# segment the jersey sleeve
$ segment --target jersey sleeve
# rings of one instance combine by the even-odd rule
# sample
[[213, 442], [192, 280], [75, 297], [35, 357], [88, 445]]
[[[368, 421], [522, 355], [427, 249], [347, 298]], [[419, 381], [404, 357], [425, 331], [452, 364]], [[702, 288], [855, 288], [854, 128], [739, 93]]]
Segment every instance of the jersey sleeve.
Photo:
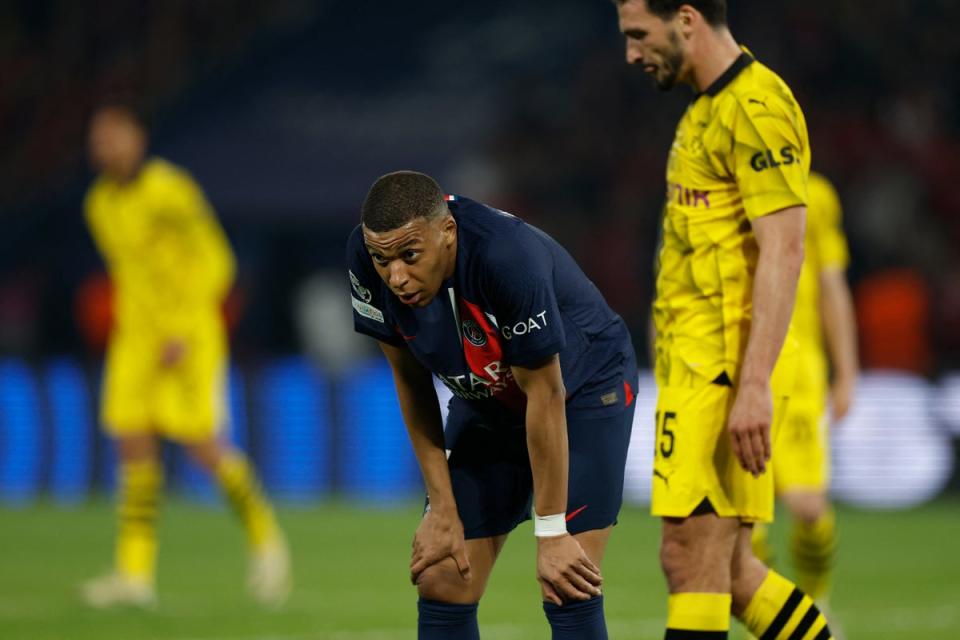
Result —
[[505, 365], [535, 366], [563, 350], [567, 344], [554, 285], [554, 260], [549, 250], [529, 228], [524, 227], [509, 238], [497, 238], [492, 240], [485, 255], [484, 274], [484, 292], [493, 310], [502, 339]]
[[193, 178], [185, 173], [181, 173], [172, 182], [169, 194], [174, 211], [178, 211], [182, 219], [186, 241], [195, 248], [201, 267], [196, 271], [197, 281], [192, 284], [201, 295], [207, 295], [216, 300], [221, 300], [228, 292], [235, 278], [236, 262], [232, 249], [213, 209], [202, 190]]
[[149, 188], [152, 208], [151, 243], [151, 283], [161, 283], [161, 286], [144, 285], [154, 289], [152, 294], [156, 308], [164, 310], [153, 318], [157, 328], [163, 334], [181, 335], [190, 331], [212, 309], [218, 309], [233, 283], [236, 267], [233, 251], [212, 207], [198, 184], [189, 174], [176, 168], [167, 167], [155, 174]]
[[849, 251], [847, 241], [842, 226], [842, 207], [836, 191], [826, 178], [812, 175], [809, 190], [809, 218], [816, 218], [816, 245], [818, 253], [818, 260], [821, 270], [846, 270], [849, 263]]
[[382, 283], [374, 268], [370, 257], [363, 243], [361, 230], [358, 226], [351, 234], [347, 246], [346, 258], [355, 331], [395, 346], [403, 346], [405, 342], [395, 329], [395, 323], [386, 308]]
[[802, 114], [795, 102], [774, 94], [765, 92], [739, 96], [732, 124], [732, 163], [731, 172], [736, 180], [746, 214], [751, 221], [786, 208], [807, 204], [807, 183], [810, 161], [806, 127]]

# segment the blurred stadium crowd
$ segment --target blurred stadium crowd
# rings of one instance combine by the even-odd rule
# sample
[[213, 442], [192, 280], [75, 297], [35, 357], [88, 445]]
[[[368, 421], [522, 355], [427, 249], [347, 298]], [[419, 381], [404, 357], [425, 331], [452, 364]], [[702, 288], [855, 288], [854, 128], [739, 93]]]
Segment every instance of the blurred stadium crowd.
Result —
[[[241, 279], [230, 306], [236, 352], [241, 359], [309, 349], [335, 365], [350, 358], [349, 318], [344, 327], [329, 302], [346, 293], [341, 250], [368, 184], [383, 171], [404, 167], [433, 171], [447, 188], [506, 208], [545, 228], [570, 249], [644, 345], [666, 153], [687, 95], [655, 100], [647, 79], [624, 65], [612, 7], [605, 1], [557, 0], [548, 9], [497, 0], [466, 8], [435, 0], [400, 6], [341, 0], [83, 2], [18, 0], [0, 7], [0, 214], [0, 352], [33, 359], [66, 352], [98, 358], [109, 318], [101, 267], [81, 220], [81, 197], [91, 178], [84, 159], [85, 129], [90, 109], [109, 93], [137, 93], [153, 123], [154, 151], [190, 169], [207, 190], [239, 255]], [[739, 0], [731, 3], [731, 23], [740, 40], [793, 85], [808, 117], [817, 169], [835, 180], [844, 201], [865, 366], [931, 375], [960, 366], [960, 74], [960, 42], [952, 31], [960, 21], [960, 4], [947, 0], [889, 3]]]

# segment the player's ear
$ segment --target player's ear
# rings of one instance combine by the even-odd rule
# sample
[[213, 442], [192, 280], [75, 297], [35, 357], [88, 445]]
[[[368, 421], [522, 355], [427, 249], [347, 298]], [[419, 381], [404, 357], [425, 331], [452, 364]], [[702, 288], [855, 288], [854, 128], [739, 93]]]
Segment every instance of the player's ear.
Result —
[[682, 5], [678, 10], [676, 18], [681, 33], [684, 38], [689, 38], [692, 32], [694, 24], [700, 16], [695, 12], [693, 8], [688, 5]]
[[441, 221], [441, 231], [443, 235], [444, 246], [451, 247], [457, 242], [457, 223], [453, 216], [448, 214]]

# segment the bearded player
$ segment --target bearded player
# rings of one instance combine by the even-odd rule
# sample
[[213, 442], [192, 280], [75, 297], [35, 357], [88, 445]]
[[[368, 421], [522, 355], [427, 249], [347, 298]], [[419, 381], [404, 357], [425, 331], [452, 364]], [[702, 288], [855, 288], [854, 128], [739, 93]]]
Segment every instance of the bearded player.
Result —
[[770, 461], [796, 369], [796, 342], [789, 329], [803, 259], [810, 149], [804, 116], [786, 83], [737, 44], [727, 26], [725, 0], [615, 0], [628, 63], [644, 70], [663, 91], [685, 83], [695, 94], [677, 129], [667, 166], [667, 193], [654, 308], [656, 377], [659, 388], [652, 513], [662, 519], [661, 562], [669, 590], [666, 639], [728, 638], [731, 612], [755, 635], [766, 640], [826, 640], [831, 637], [826, 621], [809, 596], [755, 558], [750, 545], [753, 523], [773, 520], [774, 487]]

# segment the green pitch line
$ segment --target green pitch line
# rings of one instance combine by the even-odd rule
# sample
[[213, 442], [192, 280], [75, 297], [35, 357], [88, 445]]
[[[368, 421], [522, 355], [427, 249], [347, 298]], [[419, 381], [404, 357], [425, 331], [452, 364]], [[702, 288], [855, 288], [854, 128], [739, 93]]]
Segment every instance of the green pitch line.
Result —
[[[77, 598], [77, 584], [110, 566], [112, 509], [105, 501], [70, 510], [40, 505], [21, 510], [0, 508], [0, 638], [7, 640], [397, 640], [414, 637], [416, 595], [407, 578], [410, 543], [418, 518], [418, 504], [392, 509], [367, 509], [340, 504], [280, 510], [294, 550], [295, 593], [281, 612], [259, 611], [244, 592], [245, 562], [242, 535], [225, 510], [175, 501], [163, 507], [159, 574], [160, 608], [157, 612], [87, 610]], [[840, 509], [841, 544], [833, 610], [842, 619], [848, 638], [878, 640], [954, 640], [960, 637], [960, 499], [954, 497], [911, 512], [874, 513]], [[627, 509], [614, 533], [604, 569], [607, 613], [612, 638], [619, 640], [661, 639], [665, 594], [657, 563], [658, 523], [639, 509]], [[535, 580], [532, 531], [527, 523], [508, 541], [479, 612], [485, 640], [548, 638]], [[779, 559], [786, 558], [782, 525], [773, 531]]]

